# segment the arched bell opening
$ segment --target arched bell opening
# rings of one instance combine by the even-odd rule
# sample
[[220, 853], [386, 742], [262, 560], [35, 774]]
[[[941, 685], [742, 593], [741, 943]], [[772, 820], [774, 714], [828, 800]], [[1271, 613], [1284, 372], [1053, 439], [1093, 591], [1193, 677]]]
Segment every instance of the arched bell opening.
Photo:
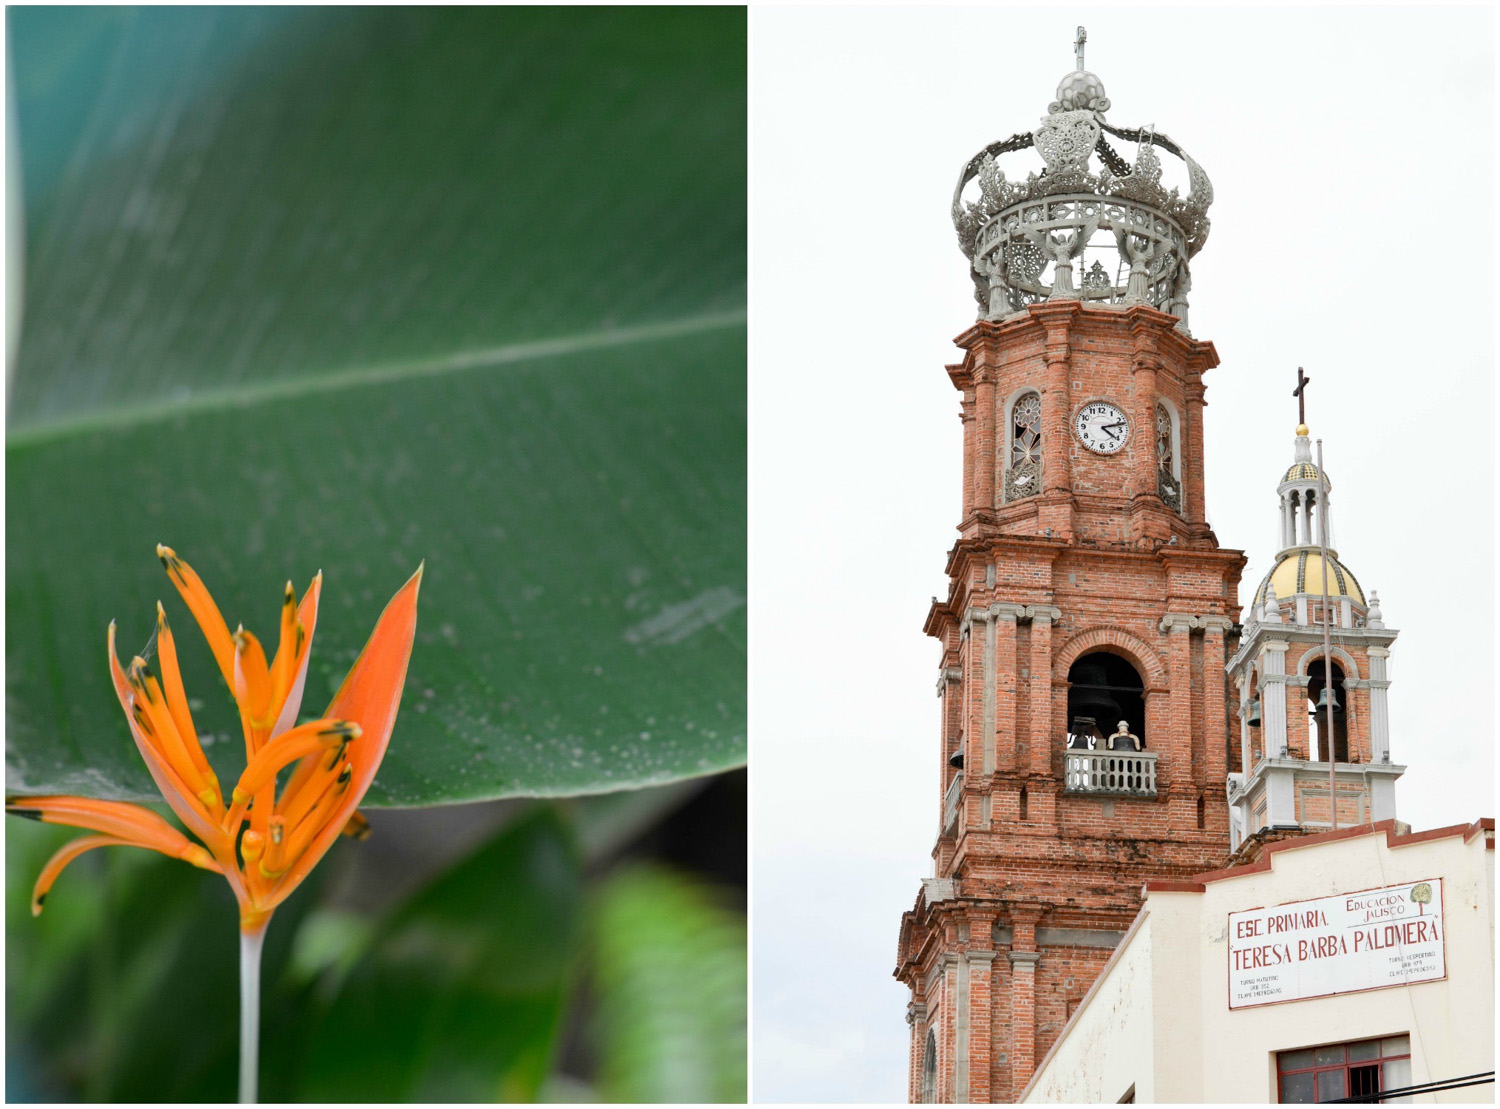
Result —
[[[1324, 661], [1320, 658], [1310, 663], [1307, 668], [1308, 680], [1307, 692], [1316, 736], [1318, 761], [1328, 762], [1328, 747], [1329, 705]], [[1336, 661], [1332, 665], [1333, 733], [1334, 761], [1349, 762], [1347, 727], [1347, 694], [1343, 670]]]
[[[1105, 651], [1097, 651], [1079, 657], [1068, 670], [1068, 748], [1075, 750], [1133, 750], [1146, 748], [1144, 684], [1135, 667], [1123, 657]], [[1123, 720], [1129, 735], [1119, 735], [1119, 725]], [[1134, 740], [1131, 735], [1139, 739], [1139, 749]]]

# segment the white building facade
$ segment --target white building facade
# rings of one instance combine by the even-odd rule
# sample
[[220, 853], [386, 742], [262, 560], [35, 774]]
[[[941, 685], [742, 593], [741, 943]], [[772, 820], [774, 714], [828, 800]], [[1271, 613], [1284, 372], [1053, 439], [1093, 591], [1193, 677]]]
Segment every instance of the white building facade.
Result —
[[1147, 883], [1141, 912], [1020, 1097], [1023, 1102], [1310, 1102], [1393, 1091], [1392, 1101], [1491, 1103], [1494, 1099], [1494, 821], [1488, 820], [1408, 835], [1393, 821], [1271, 843], [1254, 863], [1198, 876], [1194, 881]]

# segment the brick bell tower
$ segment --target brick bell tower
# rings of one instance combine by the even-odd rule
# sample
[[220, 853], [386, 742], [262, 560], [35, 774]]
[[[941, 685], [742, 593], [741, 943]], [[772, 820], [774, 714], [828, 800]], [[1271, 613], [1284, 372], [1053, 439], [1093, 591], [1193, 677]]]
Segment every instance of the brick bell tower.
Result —
[[1236, 651], [1242, 552], [1220, 548], [1204, 512], [1203, 375], [1219, 363], [1214, 346], [1188, 333], [1189, 262], [1207, 238], [1212, 188], [1201, 168], [1165, 134], [1111, 125], [1103, 84], [1084, 68], [1080, 27], [1076, 69], [1064, 77], [1040, 126], [986, 147], [963, 168], [952, 213], [976, 286], [979, 321], [956, 339], [964, 360], [946, 368], [962, 399], [964, 486], [959, 539], [948, 555], [949, 595], [933, 603], [924, 629], [942, 644], [937, 686], [941, 704], [939, 819], [933, 872], [902, 922], [896, 975], [910, 990], [910, 1101], [1014, 1101], [1137, 913], [1145, 880], [1181, 878], [1221, 866], [1231, 852], [1226, 777], [1240, 746], [1239, 693], [1231, 694], [1225, 664]]

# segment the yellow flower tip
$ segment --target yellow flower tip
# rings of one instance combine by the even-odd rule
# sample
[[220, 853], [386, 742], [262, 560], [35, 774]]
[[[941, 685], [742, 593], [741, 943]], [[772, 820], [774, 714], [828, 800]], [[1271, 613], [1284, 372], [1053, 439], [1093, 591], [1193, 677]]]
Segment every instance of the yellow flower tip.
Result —
[[264, 850], [264, 837], [253, 829], [245, 832], [241, 840], [240, 848], [242, 857], [247, 864], [252, 863], [260, 858]]
[[347, 788], [352, 778], [352, 764], [346, 762], [339, 774], [336, 780], [336, 784], [340, 790]]
[[47, 895], [43, 894], [34, 899], [31, 906], [31, 912], [34, 918], [40, 916], [43, 910], [43, 905]]
[[211, 808], [217, 804], [220, 799], [215, 789], [209, 788], [205, 788], [197, 793], [197, 797], [207, 806]]
[[175, 558], [175, 553], [171, 548], [164, 545], [165, 544], [158, 543], [155, 548], [157, 556], [165, 563], [169, 560]]
[[284, 818], [278, 816], [270, 818], [269, 825], [269, 832], [272, 843], [278, 845], [283, 842], [285, 833], [285, 823]]
[[204, 847], [194, 844], [183, 851], [181, 858], [195, 866], [202, 869], [216, 871], [220, 869], [210, 853]]
[[237, 786], [233, 789], [231, 796], [231, 805], [246, 805], [251, 799], [251, 795], [245, 792]]

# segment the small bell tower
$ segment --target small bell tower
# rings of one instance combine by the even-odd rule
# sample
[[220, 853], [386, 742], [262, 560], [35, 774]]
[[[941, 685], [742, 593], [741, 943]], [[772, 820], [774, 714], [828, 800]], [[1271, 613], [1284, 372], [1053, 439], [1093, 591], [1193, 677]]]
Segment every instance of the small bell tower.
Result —
[[1406, 767], [1392, 763], [1387, 698], [1390, 648], [1398, 633], [1385, 626], [1377, 594], [1366, 592], [1332, 545], [1331, 482], [1314, 461], [1304, 401], [1307, 378], [1298, 370], [1299, 423], [1295, 431], [1294, 458], [1278, 484], [1280, 548], [1273, 565], [1256, 590], [1245, 619], [1239, 647], [1227, 665], [1238, 698], [1240, 725], [1238, 770], [1229, 776], [1230, 842], [1236, 863], [1251, 860], [1267, 840], [1395, 818], [1394, 786]]

